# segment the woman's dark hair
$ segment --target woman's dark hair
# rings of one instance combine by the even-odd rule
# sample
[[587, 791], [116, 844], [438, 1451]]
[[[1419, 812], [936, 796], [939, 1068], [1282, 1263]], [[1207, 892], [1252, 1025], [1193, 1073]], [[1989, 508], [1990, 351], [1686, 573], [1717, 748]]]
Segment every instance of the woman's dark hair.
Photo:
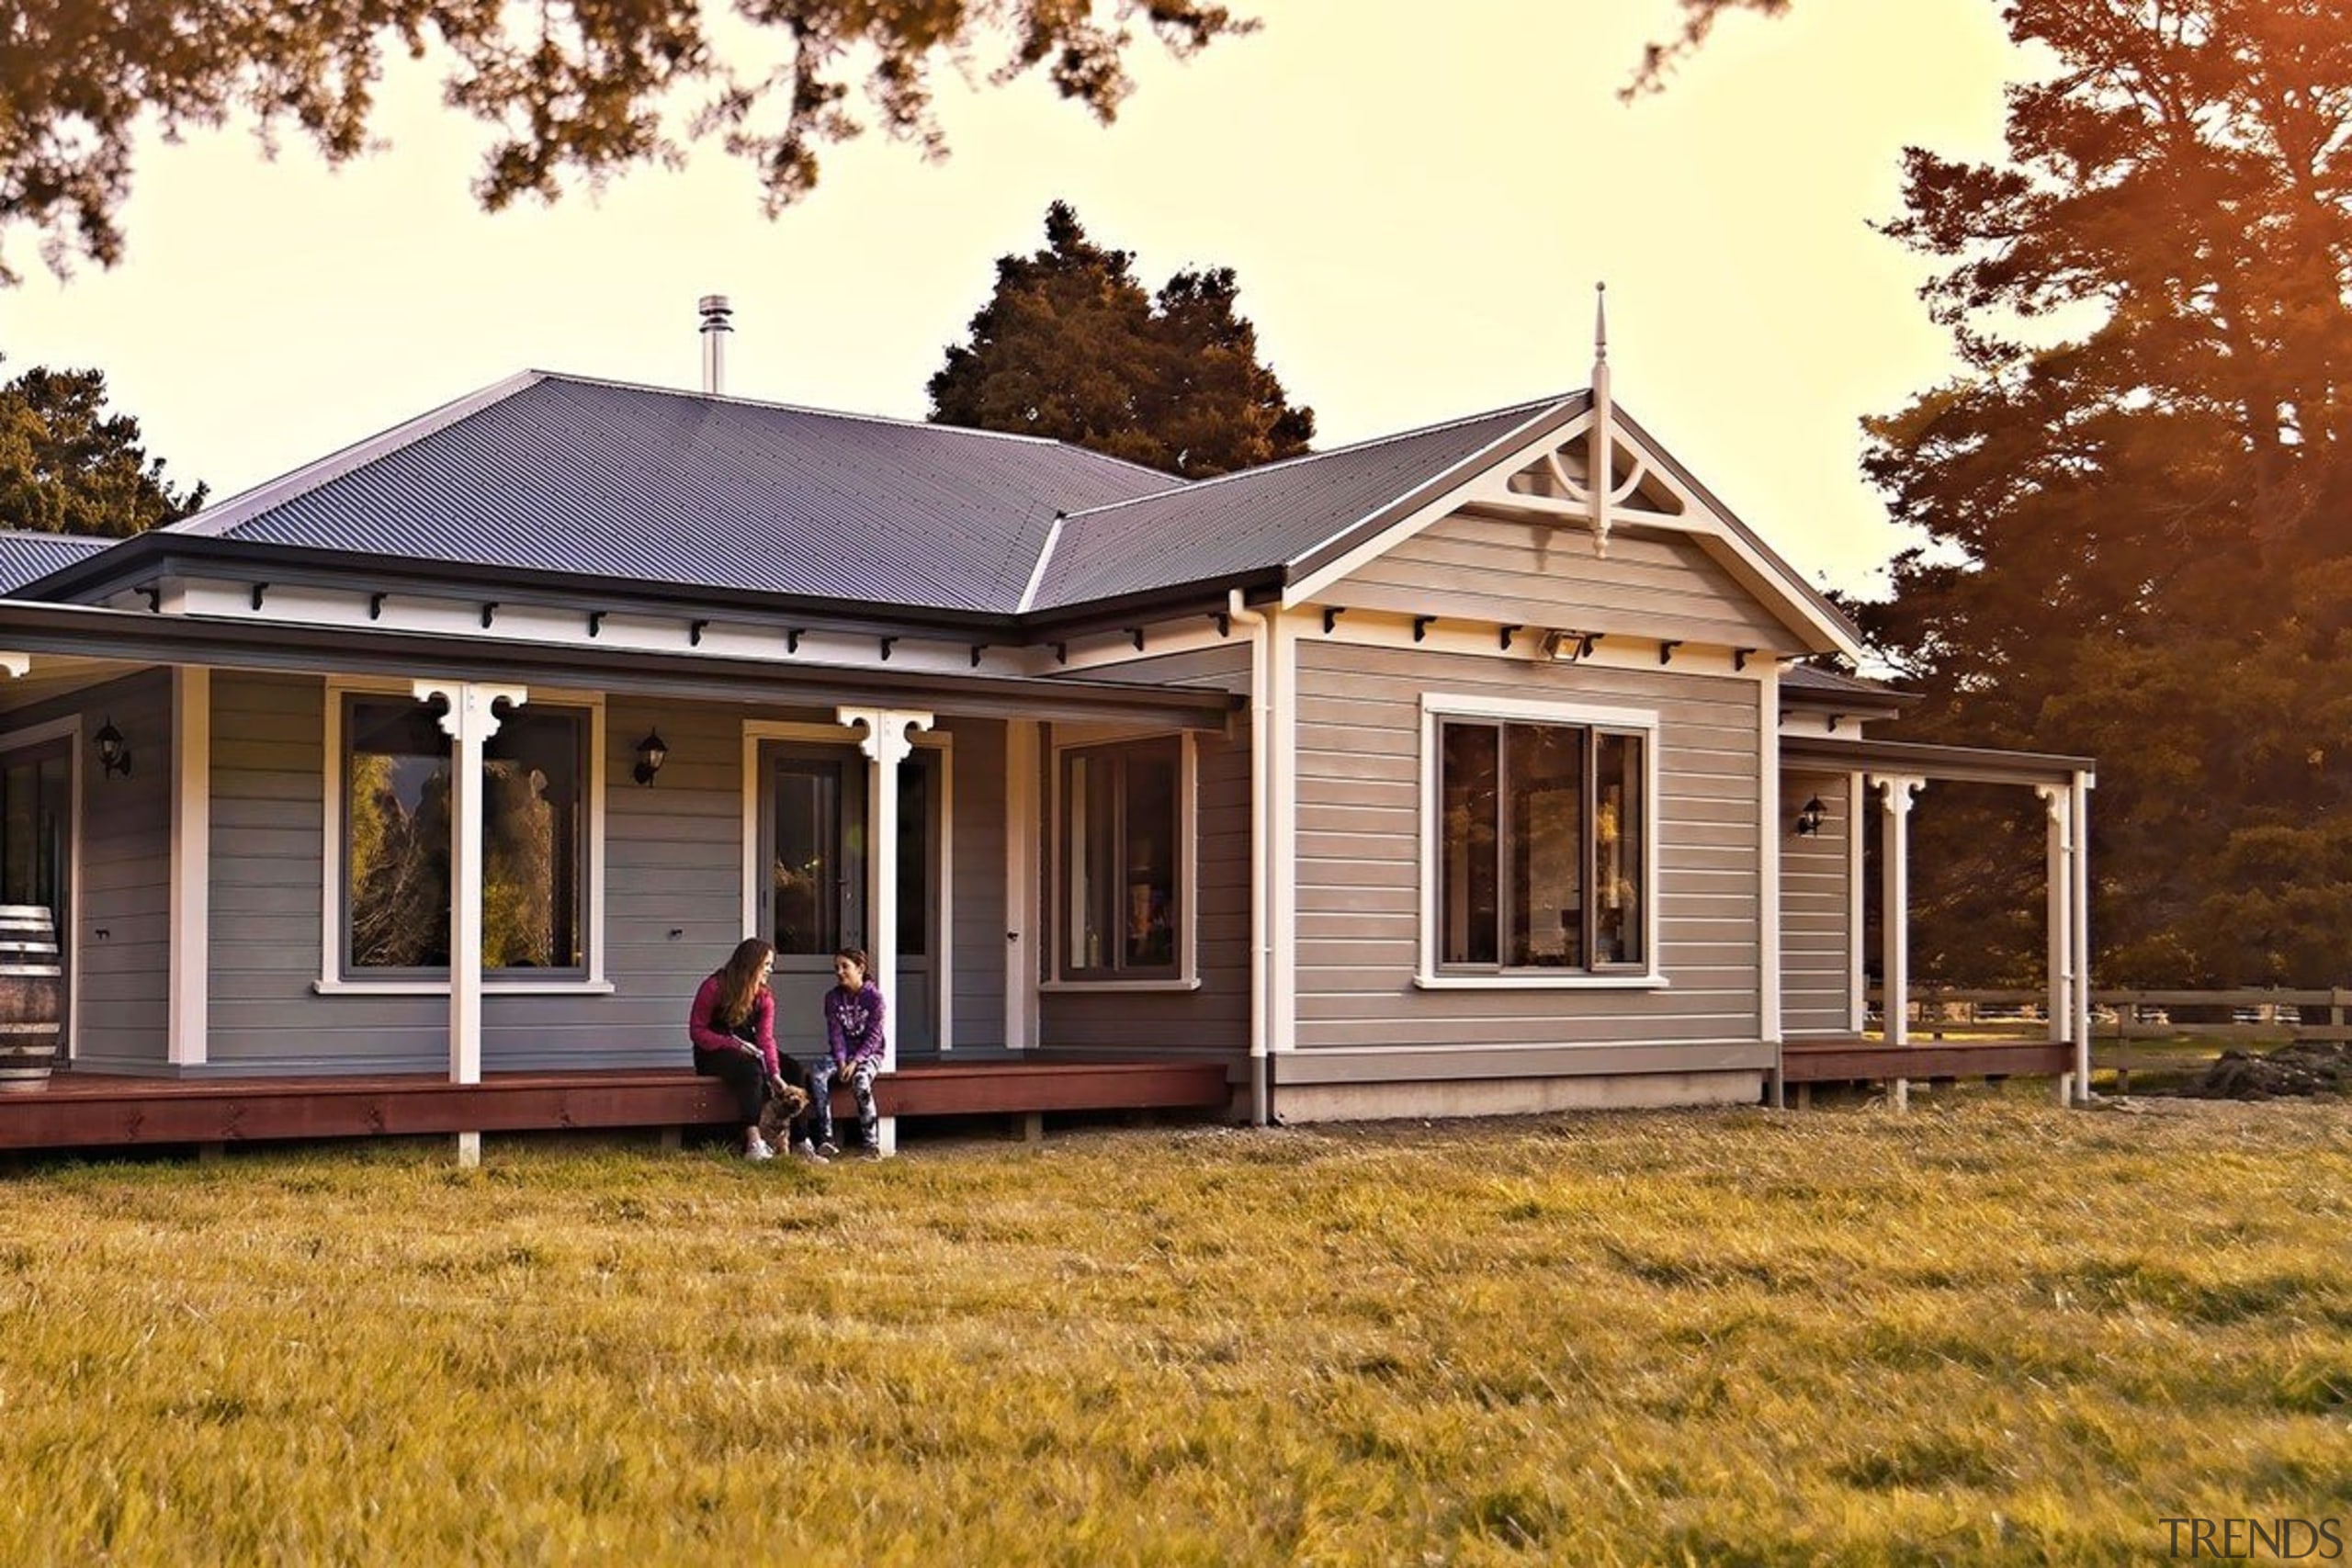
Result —
[[853, 946], [847, 946], [837, 950], [835, 956], [837, 960], [846, 960], [855, 964], [861, 973], [870, 982], [872, 978], [872, 965], [865, 949]]
[[720, 972], [718, 1021], [729, 1030], [746, 1021], [761, 987], [760, 968], [775, 953], [771, 943], [756, 938], [746, 938], [737, 947]]

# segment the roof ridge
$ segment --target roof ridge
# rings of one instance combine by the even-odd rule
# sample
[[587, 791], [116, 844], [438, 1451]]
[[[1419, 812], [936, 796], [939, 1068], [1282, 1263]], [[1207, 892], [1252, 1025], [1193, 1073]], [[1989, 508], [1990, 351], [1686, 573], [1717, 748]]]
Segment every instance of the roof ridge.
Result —
[[1031, 609], [1070, 513], [1057, 510], [1016, 607], [1015, 614], [1027, 614]]
[[97, 548], [107, 547], [135, 536], [92, 535], [55, 530], [13, 527], [0, 527], [0, 538], [18, 538], [59, 541]]
[[368, 464], [457, 423], [547, 378], [545, 372], [526, 369], [378, 433], [282, 475], [248, 488], [193, 515], [150, 532], [218, 536]]
[[571, 372], [537, 370], [530, 373], [555, 381], [574, 382], [616, 389], [711, 401], [843, 421], [1055, 447], [1092, 458], [1130, 468], [1157, 479], [1182, 483], [1181, 479], [1145, 465], [1055, 438], [895, 416], [842, 410], [723, 393], [708, 393]]
[[1072, 521], [1165, 496], [1179, 490], [1195, 493], [1232, 480], [1258, 477], [1291, 468], [1359, 452], [1466, 425], [1507, 414], [1551, 408], [1571, 400], [1581, 393], [1569, 392], [1502, 406], [1477, 412], [1366, 439], [1320, 452], [1312, 452], [1193, 481], [1182, 481], [1162, 491], [1069, 513]]

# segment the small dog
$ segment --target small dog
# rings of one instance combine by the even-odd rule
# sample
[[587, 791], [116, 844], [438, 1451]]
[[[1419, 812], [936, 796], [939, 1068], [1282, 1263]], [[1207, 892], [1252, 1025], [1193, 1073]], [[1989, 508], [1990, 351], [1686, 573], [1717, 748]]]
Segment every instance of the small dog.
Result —
[[779, 1055], [779, 1075], [770, 1082], [772, 1093], [758, 1127], [762, 1139], [783, 1151], [807, 1136], [805, 1120], [811, 1102], [810, 1081], [804, 1067], [789, 1055]]

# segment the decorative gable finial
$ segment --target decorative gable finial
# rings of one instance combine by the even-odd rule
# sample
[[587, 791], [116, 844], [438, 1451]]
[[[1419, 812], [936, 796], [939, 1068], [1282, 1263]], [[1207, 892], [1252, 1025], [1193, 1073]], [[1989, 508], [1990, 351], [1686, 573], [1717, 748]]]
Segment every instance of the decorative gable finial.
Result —
[[1545, 460], [1560, 493], [1572, 502], [1588, 508], [1596, 556], [1605, 556], [1614, 522], [1613, 508], [1634, 494], [1646, 473], [1646, 466], [1637, 451], [1631, 454], [1631, 472], [1622, 480], [1616, 478], [1614, 457], [1616, 432], [1607, 351], [1606, 282], [1596, 283], [1595, 356], [1590, 383], [1590, 408], [1584, 433], [1586, 450], [1585, 475], [1581, 481], [1569, 473], [1556, 450], [1546, 454]]

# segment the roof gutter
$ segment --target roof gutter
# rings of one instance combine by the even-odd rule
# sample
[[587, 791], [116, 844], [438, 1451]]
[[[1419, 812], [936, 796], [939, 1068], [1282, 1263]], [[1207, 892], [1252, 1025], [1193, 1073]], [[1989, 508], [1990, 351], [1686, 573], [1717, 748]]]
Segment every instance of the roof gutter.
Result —
[[616, 649], [608, 650], [496, 637], [145, 613], [0, 600], [0, 648], [17, 652], [267, 671], [513, 681], [526, 684], [581, 685], [684, 700], [737, 701], [752, 698], [806, 705], [818, 693], [828, 703], [845, 695], [914, 708], [939, 706], [976, 716], [1136, 722], [1201, 730], [1222, 730], [1243, 699], [1206, 688], [1159, 687], [1074, 679], [1041, 679], [929, 671], [900, 674], [859, 667]]

